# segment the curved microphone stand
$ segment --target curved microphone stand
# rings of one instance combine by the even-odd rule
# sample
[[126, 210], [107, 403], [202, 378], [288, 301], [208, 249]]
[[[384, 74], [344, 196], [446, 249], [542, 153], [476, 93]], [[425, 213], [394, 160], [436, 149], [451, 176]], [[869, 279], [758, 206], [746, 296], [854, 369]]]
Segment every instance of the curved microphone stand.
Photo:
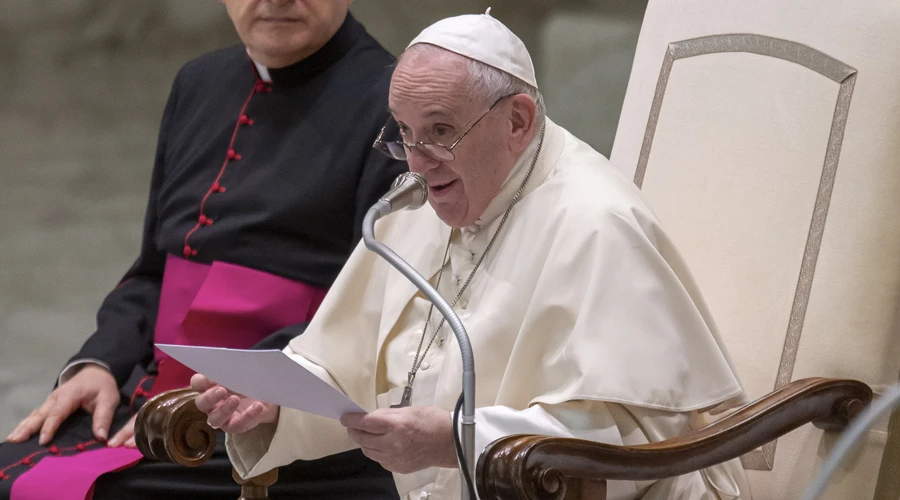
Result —
[[[374, 225], [377, 220], [391, 213], [404, 209], [417, 209], [427, 201], [427, 184], [422, 177], [414, 173], [404, 173], [396, 179], [392, 188], [386, 195], [370, 208], [364, 219], [362, 231], [365, 247], [382, 257], [415, 285], [436, 307], [446, 320], [456, 337], [462, 356], [463, 375], [462, 380], [463, 404], [461, 416], [461, 437], [464, 459], [470, 478], [475, 478], [475, 381], [474, 356], [468, 335], [463, 324], [449, 303], [432, 287], [430, 283], [411, 266], [388, 247], [374, 237]], [[466, 485], [463, 480], [462, 496], [463, 500], [470, 500]]]

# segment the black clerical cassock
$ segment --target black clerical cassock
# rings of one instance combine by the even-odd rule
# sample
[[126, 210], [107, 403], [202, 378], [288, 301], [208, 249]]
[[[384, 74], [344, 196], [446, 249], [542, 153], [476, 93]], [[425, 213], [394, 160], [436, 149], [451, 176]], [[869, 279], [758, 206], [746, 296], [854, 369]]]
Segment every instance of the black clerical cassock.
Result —
[[[111, 435], [136, 412], [149, 395], [160, 391], [165, 374], [169, 384], [186, 384], [185, 373], [157, 367], [153, 346], [167, 261], [196, 270], [217, 262], [307, 287], [314, 301], [328, 288], [360, 238], [363, 215], [407, 166], [388, 159], [370, 147], [387, 117], [387, 93], [393, 59], [350, 15], [336, 34], [319, 52], [287, 68], [267, 69], [255, 65], [242, 45], [212, 53], [186, 64], [177, 75], [163, 116], [139, 258], [106, 299], [98, 314], [98, 329], [71, 360], [61, 379], [86, 360], [109, 367], [122, 392]], [[221, 446], [212, 460], [197, 470], [170, 464], [143, 462], [134, 467], [99, 477], [93, 498], [237, 498], [240, 489], [231, 481], [231, 466]], [[58, 495], [68, 489], [72, 466], [41, 466], [43, 457], [60, 456], [76, 461], [106, 446], [93, 440], [90, 415], [79, 411], [63, 424], [49, 447], [37, 446], [37, 436], [25, 443], [0, 445], [0, 498], [33, 489], [53, 478]], [[271, 490], [274, 496], [321, 499], [396, 498], [391, 475], [356, 451], [311, 462], [296, 463], [282, 469], [279, 482]], [[265, 337], [242, 340], [281, 348], [303, 325], [268, 330]]]

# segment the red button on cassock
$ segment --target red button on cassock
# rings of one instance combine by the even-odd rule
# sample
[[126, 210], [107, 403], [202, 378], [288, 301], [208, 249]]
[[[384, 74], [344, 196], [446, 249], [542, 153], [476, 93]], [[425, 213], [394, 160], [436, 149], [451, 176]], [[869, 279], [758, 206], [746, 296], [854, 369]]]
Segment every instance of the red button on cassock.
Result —
[[76, 449], [79, 451], [85, 451], [86, 447], [83, 443], [79, 443], [76, 445]]

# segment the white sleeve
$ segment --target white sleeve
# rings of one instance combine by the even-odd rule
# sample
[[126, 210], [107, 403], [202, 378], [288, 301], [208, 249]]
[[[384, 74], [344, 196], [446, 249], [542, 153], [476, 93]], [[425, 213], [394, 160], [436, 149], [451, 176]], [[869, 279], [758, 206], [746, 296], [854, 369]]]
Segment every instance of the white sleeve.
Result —
[[69, 380], [82, 369], [85, 365], [96, 365], [104, 368], [111, 373], [111, 370], [108, 364], [99, 360], [90, 358], [81, 359], [75, 360], [68, 364], [61, 372], [58, 378], [58, 385], [61, 385]]
[[558, 437], [566, 437], [584, 439], [620, 445], [624, 444], [615, 419], [608, 409], [606, 403], [573, 401], [552, 405], [538, 404], [520, 412], [501, 405], [476, 409], [476, 449], [482, 450], [489, 444], [499, 438], [515, 434], [537, 434]]
[[[479, 455], [492, 442], [502, 437], [517, 434], [531, 434], [580, 439], [616, 445], [638, 445], [678, 436], [690, 430], [690, 414], [649, 410], [595, 401], [570, 401], [552, 405], [538, 404], [522, 411], [500, 406], [487, 407], [476, 410], [476, 449]], [[608, 483], [608, 500], [642, 499], [647, 500], [668, 499], [715, 500], [729, 498], [749, 498], [740, 494], [730, 477], [722, 477], [723, 470], [716, 471], [719, 480], [710, 482], [711, 477], [704, 471], [654, 482], [612, 481]]]
[[[649, 485], [641, 500], [692, 500], [696, 499], [723, 500], [752, 500], [745, 474], [739, 459], [735, 459], [696, 472], [644, 484]], [[686, 413], [677, 413], [631, 406], [611, 405], [623, 412], [627, 412], [649, 441], [656, 442], [682, 435], [690, 431], [692, 427], [691, 417], [699, 418], [696, 414]], [[704, 426], [707, 422], [695, 422], [695, 429]]]
[[[590, 401], [570, 401], [551, 405], [538, 404], [520, 412], [501, 405], [476, 409], [476, 450], [479, 455], [492, 442], [502, 437], [517, 434], [533, 434], [559, 437], [583, 439], [617, 445], [623, 445], [623, 440], [616, 418], [610, 411], [606, 403]], [[617, 481], [608, 484], [608, 500], [614, 500], [639, 498], [636, 483]]]
[[[353, 449], [358, 447], [349, 437], [345, 428], [336, 420], [287, 408], [280, 408], [278, 424], [261, 425], [250, 431], [239, 434], [226, 433], [226, 450], [235, 469], [242, 478], [246, 479], [298, 460], [312, 460]], [[293, 360], [336, 389], [340, 390], [336, 382], [327, 370], [298, 354], [289, 347], [284, 352]]]

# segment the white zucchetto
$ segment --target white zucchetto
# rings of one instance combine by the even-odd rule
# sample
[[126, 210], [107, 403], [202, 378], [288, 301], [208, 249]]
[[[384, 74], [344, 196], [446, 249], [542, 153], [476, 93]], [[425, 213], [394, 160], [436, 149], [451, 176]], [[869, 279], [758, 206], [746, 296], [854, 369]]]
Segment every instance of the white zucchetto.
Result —
[[426, 28], [411, 42], [407, 48], [420, 43], [430, 44], [486, 64], [516, 77], [537, 89], [537, 84], [532, 59], [523, 42], [501, 22], [490, 16], [490, 7], [484, 15], [464, 15], [443, 19]]

